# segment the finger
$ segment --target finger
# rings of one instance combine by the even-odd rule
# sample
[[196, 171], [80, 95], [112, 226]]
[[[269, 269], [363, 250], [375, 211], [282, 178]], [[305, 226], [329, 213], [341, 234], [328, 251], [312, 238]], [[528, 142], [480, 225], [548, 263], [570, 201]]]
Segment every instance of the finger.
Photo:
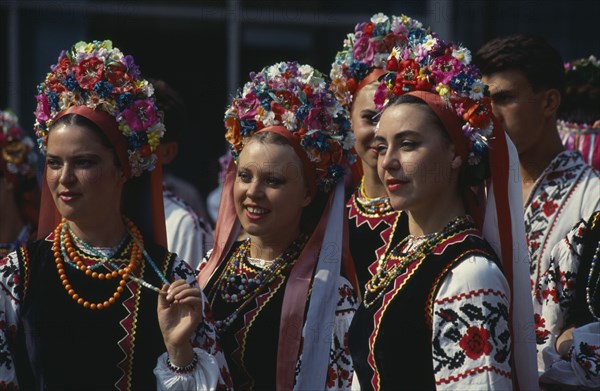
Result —
[[174, 299], [179, 300], [185, 297], [191, 296], [192, 297], [196, 297], [200, 298], [201, 296], [201, 292], [202, 291], [197, 288], [188, 287], [183, 289], [179, 290], [173, 294]]
[[158, 295], [158, 303], [159, 307], [163, 308], [167, 308], [171, 305], [172, 299], [168, 299], [168, 293], [167, 293], [170, 287], [170, 285], [166, 284], [164, 284], [161, 289], [161, 291]]
[[174, 297], [181, 293], [181, 292], [191, 288], [191, 286], [184, 281], [182, 280], [178, 280], [176, 285], [174, 282], [170, 287], [169, 287], [167, 295], [167, 300], [172, 301], [174, 300]]

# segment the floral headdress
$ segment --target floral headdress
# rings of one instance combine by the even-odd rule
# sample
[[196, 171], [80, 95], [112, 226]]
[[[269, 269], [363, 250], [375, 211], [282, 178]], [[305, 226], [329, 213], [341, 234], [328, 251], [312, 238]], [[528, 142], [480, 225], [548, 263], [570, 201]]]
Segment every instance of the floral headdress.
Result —
[[165, 129], [154, 99], [152, 85], [142, 78], [132, 56], [123, 54], [118, 48], [113, 48], [111, 40], [76, 43], [70, 50], [61, 52], [57, 64], [52, 66], [44, 81], [38, 87], [35, 129], [40, 149], [45, 150], [49, 129], [62, 112], [74, 106], [82, 106], [114, 116], [119, 132], [126, 138], [128, 159], [132, 176], [139, 176], [145, 170], [152, 171], [157, 161], [155, 153]]
[[468, 141], [467, 150], [467, 160], [470, 177], [474, 182], [479, 182], [488, 176], [487, 160], [489, 146], [488, 142], [493, 132], [494, 124], [488, 88], [482, 81], [479, 70], [471, 63], [471, 54], [469, 50], [452, 42], [445, 42], [434, 33], [415, 38], [393, 49], [386, 63], [387, 74], [383, 78], [375, 94], [374, 100], [377, 108], [383, 108], [392, 97], [401, 95], [414, 91], [423, 91], [438, 95], [447, 107], [455, 113], [462, 126], [462, 133]]
[[347, 106], [351, 104], [358, 87], [375, 69], [385, 69], [386, 61], [393, 48], [414, 39], [418, 39], [428, 34], [429, 30], [424, 28], [420, 22], [405, 15], [388, 17], [381, 12], [372, 16], [369, 22], [357, 23], [354, 33], [350, 33], [344, 41], [342, 50], [337, 53], [330, 74], [332, 81], [332, 89], [342, 104]]
[[354, 143], [354, 137], [351, 131], [347, 111], [335, 98], [328, 88], [329, 86], [325, 76], [309, 65], [301, 65], [296, 62], [281, 62], [265, 68], [260, 73], [250, 73], [251, 79], [236, 96], [225, 114], [226, 139], [230, 145], [233, 157], [236, 162], [241, 151], [245, 145], [254, 134], [262, 129], [270, 127], [283, 127], [298, 139], [300, 146], [314, 167], [317, 189], [327, 192], [343, 177], [345, 161], [352, 163], [355, 156], [349, 152]]
[[16, 114], [9, 110], [4, 111], [0, 111], [0, 151], [1, 155], [0, 162], [0, 171], [9, 174], [25, 177], [31, 177], [35, 175], [37, 161], [37, 157], [32, 139], [26, 136], [23, 130], [20, 126]]
[[[564, 64], [565, 72], [565, 79], [566, 91], [559, 114], [558, 127], [561, 132], [579, 133], [600, 132], [600, 109], [597, 104], [598, 99], [588, 99], [592, 96], [597, 97], [600, 93], [600, 62], [595, 56], [591, 55], [587, 58], [582, 58]], [[571, 118], [571, 111], [577, 112], [578, 116], [589, 117], [584, 120], [580, 118]]]

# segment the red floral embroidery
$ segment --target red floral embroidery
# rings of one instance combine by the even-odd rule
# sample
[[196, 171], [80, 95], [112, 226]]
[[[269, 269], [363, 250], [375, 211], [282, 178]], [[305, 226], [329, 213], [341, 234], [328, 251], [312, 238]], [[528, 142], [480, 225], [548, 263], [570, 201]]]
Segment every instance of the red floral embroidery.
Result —
[[555, 213], [558, 207], [558, 205], [557, 203], [553, 201], [548, 201], [550, 202], [546, 202], [543, 207], [544, 213], [548, 217]]
[[492, 350], [492, 346], [489, 340], [489, 331], [482, 327], [473, 326], [468, 329], [466, 334], [461, 339], [459, 343], [460, 347], [464, 350], [467, 356], [473, 360], [477, 359], [483, 355], [489, 355]]

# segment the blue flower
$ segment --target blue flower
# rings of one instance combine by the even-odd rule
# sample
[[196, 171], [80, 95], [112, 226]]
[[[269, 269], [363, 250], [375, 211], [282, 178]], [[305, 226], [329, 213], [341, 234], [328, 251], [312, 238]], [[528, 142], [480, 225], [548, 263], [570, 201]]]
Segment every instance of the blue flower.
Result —
[[133, 149], [137, 149], [146, 144], [147, 142], [147, 138], [146, 133], [142, 132], [133, 132], [132, 134], [128, 136], [128, 140], [130, 148], [133, 147]]
[[240, 134], [244, 137], [251, 135], [254, 130], [256, 125], [255, 122], [246, 120], [240, 120], [241, 129], [240, 130]]
[[350, 65], [348, 69], [348, 70], [355, 80], [362, 80], [367, 74], [369, 70], [369, 66], [366, 64], [357, 61], [353, 61]]
[[116, 101], [118, 109], [122, 111], [128, 107], [131, 103], [133, 99], [133, 95], [129, 92], [125, 92], [123, 93], [122, 93], [118, 96]]
[[456, 91], [463, 95], [470, 93], [470, 87], [473, 83], [473, 79], [471, 76], [461, 73], [452, 78], [450, 83], [452, 88]]
[[408, 38], [409, 42], [413, 45], [419, 42], [426, 36], [425, 31], [421, 29], [416, 28], [409, 31]]
[[374, 31], [374, 36], [386, 36], [388, 33], [388, 29], [389, 31], [387, 24], [383, 23], [379, 24], [377, 24]]
[[72, 74], [70, 74], [66, 76], [64, 82], [65, 87], [70, 91], [71, 91], [75, 90], [78, 86], [78, 84], [76, 80]]
[[294, 113], [296, 117], [299, 121], [303, 121], [306, 117], [310, 111], [311, 107], [311, 106], [307, 104], [303, 104], [303, 105], [297, 108]]
[[107, 81], [101, 80], [96, 83], [93, 88], [96, 93], [102, 98], [106, 98], [108, 96], [112, 90], [114, 88], [112, 84], [108, 83]]
[[48, 91], [47, 95], [48, 99], [49, 106], [52, 112], [53, 111], [59, 111], [58, 103], [59, 99], [59, 98], [58, 94], [52, 91]]

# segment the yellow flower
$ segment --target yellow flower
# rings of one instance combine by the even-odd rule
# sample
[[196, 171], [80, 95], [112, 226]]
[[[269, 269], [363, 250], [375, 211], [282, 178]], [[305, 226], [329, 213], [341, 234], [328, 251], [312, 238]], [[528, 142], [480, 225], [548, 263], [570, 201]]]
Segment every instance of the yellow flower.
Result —
[[436, 86], [436, 90], [441, 97], [444, 98], [448, 98], [450, 95], [450, 88], [448, 85], [441, 83], [440, 83]]

